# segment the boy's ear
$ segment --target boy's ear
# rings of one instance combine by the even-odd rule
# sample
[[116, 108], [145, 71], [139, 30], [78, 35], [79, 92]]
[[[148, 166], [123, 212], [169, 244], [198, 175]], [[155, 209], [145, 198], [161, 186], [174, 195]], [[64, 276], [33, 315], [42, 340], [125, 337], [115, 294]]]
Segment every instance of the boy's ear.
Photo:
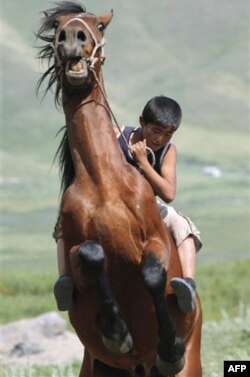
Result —
[[142, 128], [145, 124], [145, 122], [142, 116], [141, 117], [140, 115], [139, 120], [139, 121]]

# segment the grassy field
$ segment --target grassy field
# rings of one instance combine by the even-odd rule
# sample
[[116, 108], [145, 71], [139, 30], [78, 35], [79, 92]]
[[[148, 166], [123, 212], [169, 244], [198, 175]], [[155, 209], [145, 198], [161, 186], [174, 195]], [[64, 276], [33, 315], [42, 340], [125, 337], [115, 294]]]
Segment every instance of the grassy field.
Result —
[[[197, 279], [198, 291], [201, 297], [203, 309], [203, 316], [205, 321], [219, 320], [223, 311], [231, 317], [238, 316], [240, 304], [247, 308], [250, 298], [250, 281], [249, 270], [250, 266], [249, 261], [243, 260], [235, 262], [216, 264], [205, 264], [198, 267], [197, 274]], [[54, 298], [52, 294], [53, 283], [56, 278], [56, 273], [49, 273], [48, 268], [41, 272], [36, 267], [31, 264], [24, 268], [13, 271], [3, 271], [1, 290], [2, 295], [1, 322], [4, 323], [17, 320], [26, 317], [32, 317], [44, 312], [56, 309]]]
[[[174, 137], [179, 153], [178, 164], [178, 192], [174, 205], [177, 209], [191, 217], [201, 230], [204, 246], [197, 259], [197, 284], [203, 307], [204, 317], [202, 353], [205, 377], [222, 377], [223, 359], [249, 359], [250, 340], [249, 335], [250, 274], [249, 257], [249, 7], [248, 1], [221, 0], [156, 1], [145, 4], [145, 0], [129, 1], [120, 0], [112, 1], [84, 0], [89, 11], [102, 14], [114, 7], [114, 18], [107, 31], [106, 61], [104, 69], [106, 87], [112, 109], [121, 124], [137, 124], [139, 115], [146, 101], [155, 94], [165, 94], [175, 99], [181, 104], [184, 116], [181, 128]], [[36, 60], [36, 54], [34, 33], [38, 27], [42, 10], [51, 7], [51, 2], [36, 0], [4, 1], [1, 22], [3, 27], [1, 70], [3, 90], [1, 94], [2, 106], [1, 153], [2, 160], [1, 171], [1, 290], [0, 321], [5, 323], [27, 317], [31, 317], [56, 308], [51, 290], [57, 274], [55, 244], [51, 237], [59, 203], [59, 181], [57, 165], [52, 163], [60, 138], [55, 136], [64, 122], [64, 115], [54, 107], [53, 94], [49, 94], [42, 102], [35, 95], [36, 82], [45, 68], [40, 66]], [[0, 377], [74, 377], [80, 367], [76, 365], [42, 368], [31, 366], [21, 370], [14, 367], [0, 372]], [[205, 175], [203, 169], [207, 166], [216, 166], [221, 172], [220, 179]]]

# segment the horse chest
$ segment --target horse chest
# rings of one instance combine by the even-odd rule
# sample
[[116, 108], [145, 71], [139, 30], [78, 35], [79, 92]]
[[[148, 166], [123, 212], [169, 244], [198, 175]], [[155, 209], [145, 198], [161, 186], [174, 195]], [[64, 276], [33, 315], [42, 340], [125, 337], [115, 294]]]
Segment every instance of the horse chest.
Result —
[[[136, 217], [136, 212], [130, 211], [120, 198], [103, 202], [97, 201], [96, 197], [88, 195], [87, 198], [83, 195], [78, 195], [72, 192], [68, 192], [64, 199], [63, 210], [63, 221], [65, 230], [75, 228], [74, 237], [81, 242], [87, 239], [92, 239], [97, 241], [109, 252], [114, 252], [124, 254], [124, 250], [130, 250], [130, 254], [129, 258], [141, 255], [142, 243], [141, 235], [142, 231]], [[72, 231], [69, 231], [69, 237], [72, 237]]]
[[[89, 231], [94, 237], [98, 237], [98, 240], [108, 252], [124, 255], [124, 254], [133, 259], [135, 256], [139, 257], [142, 246], [141, 243], [141, 232], [137, 222], [134, 216], [125, 206], [122, 202], [118, 203], [110, 203], [96, 208], [91, 217], [89, 223]], [[129, 250], [129, 255], [127, 254], [127, 250]]]

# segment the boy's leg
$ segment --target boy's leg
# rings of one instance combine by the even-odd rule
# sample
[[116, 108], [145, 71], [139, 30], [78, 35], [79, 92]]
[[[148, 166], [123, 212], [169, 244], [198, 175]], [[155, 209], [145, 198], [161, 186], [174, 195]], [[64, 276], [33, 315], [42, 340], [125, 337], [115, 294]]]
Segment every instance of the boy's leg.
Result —
[[182, 267], [183, 277], [188, 277], [194, 279], [195, 275], [196, 255], [196, 250], [194, 241], [193, 236], [190, 235], [179, 245], [178, 250], [179, 255]]
[[173, 278], [171, 281], [171, 285], [175, 292], [177, 297], [178, 305], [181, 311], [187, 313], [193, 311], [195, 307], [196, 291], [196, 285], [194, 280], [195, 272], [196, 250], [194, 241], [192, 236], [189, 236], [179, 245], [178, 250], [183, 273], [183, 278]]
[[72, 307], [73, 301], [72, 302], [73, 289], [73, 285], [72, 281], [70, 277], [66, 275], [65, 252], [64, 243], [62, 238], [57, 239], [57, 255], [58, 265], [59, 277], [54, 286], [54, 293], [57, 304], [57, 306], [60, 311], [64, 311], [68, 310]]
[[58, 270], [59, 276], [66, 275], [66, 271], [65, 256], [65, 251], [64, 242], [62, 238], [59, 238], [57, 241], [57, 256]]
[[171, 285], [176, 293], [178, 304], [180, 310], [187, 313], [195, 309], [196, 285], [194, 280], [195, 272], [196, 253], [202, 246], [199, 236], [199, 232], [190, 220], [177, 212], [174, 208], [161, 202], [158, 204], [161, 216], [171, 232], [178, 249], [181, 264], [183, 273], [183, 278], [173, 278], [171, 281]]

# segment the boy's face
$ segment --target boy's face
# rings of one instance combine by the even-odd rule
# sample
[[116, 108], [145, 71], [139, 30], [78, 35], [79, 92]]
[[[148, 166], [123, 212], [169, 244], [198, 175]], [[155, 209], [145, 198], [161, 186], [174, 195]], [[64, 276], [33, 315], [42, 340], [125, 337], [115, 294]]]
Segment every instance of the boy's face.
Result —
[[147, 123], [146, 125], [143, 119], [144, 118], [140, 118], [140, 122], [142, 127], [142, 135], [144, 139], [146, 139], [147, 144], [153, 151], [157, 151], [169, 142], [174, 132], [173, 128], [163, 127], [153, 123]]

